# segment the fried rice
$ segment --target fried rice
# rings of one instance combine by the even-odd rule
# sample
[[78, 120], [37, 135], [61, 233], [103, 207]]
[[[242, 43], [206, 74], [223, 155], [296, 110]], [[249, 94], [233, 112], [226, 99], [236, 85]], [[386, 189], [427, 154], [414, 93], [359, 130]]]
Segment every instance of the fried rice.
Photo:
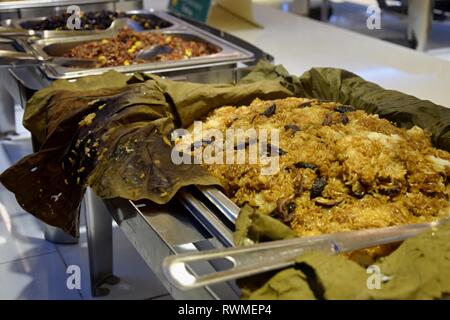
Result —
[[[279, 138], [279, 171], [271, 175], [261, 175], [261, 164], [203, 164], [211, 174], [219, 179], [226, 193], [237, 205], [242, 206], [247, 203], [264, 213], [276, 217], [288, 225], [300, 236], [304, 236], [433, 221], [449, 215], [449, 186], [447, 179], [450, 173], [450, 153], [432, 147], [430, 135], [426, 131], [416, 126], [409, 129], [399, 128], [387, 120], [355, 108], [337, 103], [301, 98], [287, 98], [270, 101], [255, 100], [248, 106], [227, 106], [216, 109], [203, 120], [203, 133], [208, 129], [217, 129], [224, 133], [228, 129], [278, 129]], [[219, 141], [208, 141], [208, 143], [193, 144], [192, 149], [204, 149]], [[231, 153], [244, 149], [248, 156], [251, 142], [247, 141], [241, 148], [234, 146]], [[189, 138], [193, 142], [193, 133]]]

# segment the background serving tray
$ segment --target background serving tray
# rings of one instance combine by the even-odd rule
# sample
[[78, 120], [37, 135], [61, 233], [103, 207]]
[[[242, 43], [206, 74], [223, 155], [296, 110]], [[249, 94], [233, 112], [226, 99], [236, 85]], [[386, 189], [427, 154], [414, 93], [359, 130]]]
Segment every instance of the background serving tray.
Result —
[[[159, 15], [152, 10], [131, 10], [122, 13], [125, 15], [116, 19], [130, 19], [134, 16], [150, 22], [155, 22], [163, 27], [159, 28], [144, 30], [147, 31], [153, 31], [176, 29], [183, 28], [176, 19], [172, 19], [170, 16], [164, 17], [159, 16], [164, 14], [160, 11]], [[21, 30], [33, 30], [33, 26], [50, 17], [42, 16], [40, 17], [16, 19], [7, 19], [1, 24], [5, 27]], [[53, 29], [39, 30], [42, 34], [39, 38], [45, 39], [72, 36], [74, 31], [71, 30], [59, 30], [52, 28]], [[83, 25], [81, 25], [82, 30], [74, 30], [82, 35], [92, 35], [103, 34], [106, 36], [113, 31], [110, 24], [109, 28], [102, 29], [88, 30], [83, 29]], [[100, 11], [91, 11], [94, 12], [102, 12]]]
[[[153, 62], [124, 66], [100, 68], [69, 68], [50, 63], [45, 63], [40, 67], [47, 77], [51, 79], [71, 79], [90, 75], [99, 74], [110, 70], [114, 70], [125, 73], [130, 73], [138, 71], [147, 71], [157, 73], [174, 70], [187, 70], [200, 67], [210, 67], [222, 65], [228, 65], [240, 62], [248, 62], [254, 60], [254, 54], [232, 43], [180, 20], [165, 13], [159, 12], [152, 12], [153, 15], [161, 18], [173, 24], [170, 28], [162, 30], [149, 30], [141, 32], [161, 32], [166, 35], [176, 35], [185, 38], [205, 42], [217, 47], [221, 50], [218, 53], [204, 56], [181, 60], [161, 62]], [[17, 43], [27, 52], [31, 53], [44, 60], [53, 56], [60, 56], [75, 46], [86, 42], [112, 38], [118, 33], [115, 31], [102, 30], [104, 31], [93, 31], [86, 35], [84, 34], [78, 37], [63, 37], [35, 39], [17, 39]], [[131, 11], [130, 14], [146, 12], [148, 15], [149, 11]]]

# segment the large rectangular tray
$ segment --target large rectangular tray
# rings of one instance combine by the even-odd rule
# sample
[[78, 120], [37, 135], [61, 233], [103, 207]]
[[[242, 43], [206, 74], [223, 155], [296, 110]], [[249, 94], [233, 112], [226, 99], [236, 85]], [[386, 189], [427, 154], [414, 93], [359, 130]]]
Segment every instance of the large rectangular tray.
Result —
[[20, 1], [16, 0], [14, 1], [4, 1], [0, 2], [0, 12], [5, 11], [25, 9], [38, 8], [46, 7], [63, 6], [67, 6], [72, 4], [83, 5], [91, 4], [108, 3], [114, 3], [120, 0], [76, 0], [78, 1], [70, 0], [42, 0], [38, 1], [34, 0], [22, 0]]
[[[146, 17], [150, 20], [161, 20], [171, 25], [170, 26], [158, 29], [146, 30], [147, 31], [158, 31], [174, 29], [185, 29], [186, 25], [181, 25], [178, 19], [170, 15], [168, 15], [162, 12], [156, 12], [152, 10], [131, 10], [123, 12], [126, 16], [130, 16], [134, 15]], [[41, 17], [14, 19], [8, 19], [2, 22], [2, 26], [21, 30], [25, 30], [24, 24], [29, 23], [33, 23], [45, 20], [48, 17], [42, 16]], [[43, 30], [40, 38], [44, 39], [65, 37], [72, 36], [74, 31], [68, 30]], [[102, 34], [106, 36], [111, 33], [111, 28], [100, 30], [85, 30], [75, 31], [82, 35], [98, 35]]]
[[[106, 71], [113, 70], [126, 73], [140, 71], [146, 71], [157, 72], [178, 69], [190, 68], [201, 65], [206, 65], [210, 66], [220, 64], [236, 62], [249, 61], [253, 58], [252, 54], [233, 45], [219, 40], [215, 38], [192, 32], [186, 31], [166, 31], [164, 34], [176, 35], [188, 39], [201, 41], [212, 44], [220, 49], [220, 52], [210, 55], [183, 60], [162, 62], [155, 62], [132, 65], [90, 69], [84, 68], [70, 68], [50, 63], [46, 63], [41, 67], [48, 77], [53, 79], [74, 78], [102, 73]], [[44, 59], [54, 56], [60, 56], [74, 46], [91, 41], [111, 38], [113, 36], [105, 37], [101, 35], [89, 36], [76, 37], [69, 39], [64, 38], [46, 39], [39, 40], [31, 45], [32, 51], [38, 56]]]
[[[69, 68], [54, 64], [48, 63], [42, 63], [41, 69], [49, 79], [73, 79], [89, 75], [100, 74], [106, 71], [113, 70], [125, 73], [142, 72], [146, 72], [159, 73], [178, 70], [185, 70], [214, 67], [227, 65], [231, 66], [239, 62], [250, 62], [254, 60], [254, 54], [240, 47], [217, 36], [190, 25], [183, 21], [162, 12], [154, 12], [154, 14], [174, 24], [175, 27], [159, 31], [152, 30], [144, 32], [161, 32], [165, 34], [176, 35], [209, 43], [221, 49], [218, 53], [210, 55], [177, 61], [157, 62], [146, 63], [126, 66], [99, 68]], [[44, 60], [49, 57], [62, 54], [72, 47], [85, 42], [111, 38], [115, 36], [115, 32], [98, 33], [76, 37], [62, 37], [33, 40], [17, 39], [18, 44], [27, 51]]]

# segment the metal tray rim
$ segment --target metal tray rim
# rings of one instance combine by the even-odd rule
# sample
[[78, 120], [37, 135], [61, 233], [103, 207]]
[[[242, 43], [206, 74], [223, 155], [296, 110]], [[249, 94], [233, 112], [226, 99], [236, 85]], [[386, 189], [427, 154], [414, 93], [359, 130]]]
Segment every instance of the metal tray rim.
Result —
[[[91, 69], [80, 69], [68, 68], [46, 63], [42, 67], [42, 69], [50, 79], [61, 79], [76, 78], [88, 75], [99, 74], [107, 71], [114, 70], [121, 72], [154, 71], [163, 71], [175, 69], [184, 69], [195, 66], [209, 66], [220, 63], [247, 62], [253, 59], [254, 55], [246, 50], [233, 45], [220, 39], [201, 33], [184, 29], [183, 30], [171, 29], [173, 30], [159, 31], [164, 34], [181, 34], [197, 37], [222, 49], [221, 51], [215, 54], [193, 58], [186, 60], [180, 60], [164, 62], [137, 64], [136, 65], [111, 67]], [[73, 37], [69, 39], [63, 38], [58, 38], [40, 39], [30, 44], [30, 49], [32, 53], [44, 59], [49, 57], [44, 50], [45, 46], [56, 43], [63, 43], [81, 41], [93, 41], [105, 38], [103, 34], [96, 35]]]
[[[126, 14], [151, 14], [155, 16], [160, 19], [164, 20], [172, 24], [170, 27], [158, 29], [145, 30], [145, 32], [160, 32], [168, 30], [186, 28], [181, 25], [179, 20], [173, 19], [170, 15], [166, 15], [162, 16], [160, 11], [156, 11], [152, 9], [148, 10], [130, 10], [123, 12]], [[26, 21], [33, 21], [44, 20], [47, 16], [42, 16], [40, 17], [28, 18], [12, 19], [8, 19], [3, 22], [3, 26], [19, 29], [26, 30], [20, 24]], [[62, 38], [69, 35], [73, 31], [55, 30], [43, 30], [43, 36], [40, 40], [44, 39], [57, 38]], [[91, 34], [79, 35], [88, 37], [94, 35], [107, 35], [111, 33], [111, 29], [105, 29], [103, 30], [91, 30]]]

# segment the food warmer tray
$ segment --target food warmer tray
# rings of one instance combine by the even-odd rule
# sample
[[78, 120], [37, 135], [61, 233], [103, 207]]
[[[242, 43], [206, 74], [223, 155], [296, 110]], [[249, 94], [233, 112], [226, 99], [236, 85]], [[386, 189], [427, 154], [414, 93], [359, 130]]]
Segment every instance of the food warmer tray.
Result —
[[[184, 60], [161, 62], [147, 63], [125, 66], [102, 68], [67, 68], [59, 65], [48, 63], [42, 63], [41, 69], [48, 79], [72, 79], [84, 76], [99, 74], [109, 70], [115, 70], [125, 73], [132, 73], [138, 71], [152, 72], [158, 74], [165, 72], [195, 69], [201, 67], [211, 67], [227, 65], [231, 67], [238, 62], [243, 63], [251, 62], [255, 60], [255, 56], [252, 52], [238, 46], [220, 37], [202, 30], [183, 21], [173, 16], [160, 12], [153, 12], [154, 15], [170, 22], [174, 23], [179, 27], [160, 32], [165, 34], [176, 35], [186, 38], [199, 40], [213, 45], [221, 49], [218, 53]], [[79, 44], [86, 42], [110, 38], [114, 36], [114, 33], [94, 33], [91, 35], [85, 35], [77, 37], [64, 37], [33, 40], [33, 39], [20, 38], [16, 40], [18, 45], [26, 51], [44, 59], [50, 56], [61, 55], [69, 49]], [[153, 30], [142, 32], [158, 32]], [[139, 11], [143, 13], [147, 11]]]
[[[167, 281], [162, 272], [162, 262], [166, 255], [218, 248], [229, 246], [232, 242], [233, 223], [219, 210], [210, 210], [214, 205], [210, 203], [209, 207], [202, 202], [208, 197], [202, 196], [195, 188], [182, 193], [168, 204], [162, 206], [146, 202], [135, 202], [123, 199], [101, 200], [89, 189], [86, 194], [81, 209], [86, 214], [91, 286], [93, 296], [108, 295], [108, 289], [101, 287], [106, 283], [112, 284], [117, 282], [112, 270], [112, 232], [111, 223], [113, 218], [148, 265], [175, 299], [238, 299], [241, 293], [233, 281], [198, 289], [183, 291], [175, 288]], [[249, 72], [249, 68], [242, 64], [217, 66], [206, 66], [188, 70], [175, 70], [159, 74], [174, 80], [204, 83], [235, 83]], [[46, 77], [36, 65], [10, 69], [11, 74], [18, 82], [23, 106], [33, 93], [49, 85], [53, 80]], [[238, 42], [240, 46], [253, 53], [255, 59], [246, 64], [253, 65], [259, 57], [273, 62], [273, 57], [254, 46], [216, 29], [205, 27], [209, 33], [219, 38], [226, 37], [228, 42]], [[227, 267], [226, 263], [220, 262], [208, 263], [195, 266], [195, 273], [202, 274], [221, 270]], [[196, 200], [196, 196], [201, 196], [202, 200]], [[201, 24], [197, 28], [203, 28]], [[195, 193], [195, 198], [191, 193]]]
[[[166, 205], [158, 205], [148, 201], [132, 201], [124, 199], [101, 200], [89, 188], [86, 194], [82, 208], [86, 215], [92, 294], [96, 296], [106, 295], [109, 291], [101, 286], [106, 283], [113, 283], [118, 280], [113, 276], [112, 263], [112, 233], [111, 222], [113, 218], [147, 264], [157, 276], [174, 299], [239, 299], [240, 291], [234, 281], [217, 284], [201, 288], [185, 291], [179, 290], [166, 280], [162, 268], [162, 262], [168, 255], [222, 248], [232, 246], [234, 226], [239, 208], [229, 200], [216, 187], [200, 187], [192, 186], [181, 189], [175, 198]], [[249, 72], [251, 68], [235, 68], [199, 73], [187, 78], [179, 77], [179, 80], [184, 80], [202, 82], [235, 83]], [[197, 264], [189, 271], [199, 275], [227, 269], [230, 265], [225, 261], [214, 261]]]
[[120, 0], [80, 0], [76, 1], [70, 0], [43, 0], [39, 1], [31, 0], [19, 0], [17, 1], [4, 1], [0, 2], [0, 12], [7, 11], [24, 9], [39, 8], [46, 7], [63, 6], [67, 6], [72, 4], [83, 5], [91, 4], [110, 3], [114, 3]]
[[[211, 194], [200, 192], [197, 188], [193, 187], [182, 190], [176, 198], [166, 205], [157, 205], [148, 201], [135, 202], [123, 199], [101, 200], [89, 188], [80, 209], [86, 216], [91, 286], [92, 296], [103, 296], [108, 294], [109, 290], [102, 285], [117, 283], [117, 279], [113, 275], [112, 263], [113, 259], [111, 219], [114, 219], [146, 263], [154, 272], [171, 295], [176, 299], [236, 299], [240, 298], [240, 292], [234, 282], [228, 282], [188, 291], [182, 291], [172, 286], [163, 275], [162, 266], [163, 260], [167, 255], [221, 248], [232, 245], [232, 233], [234, 229], [233, 219], [223, 214], [223, 210], [215, 209], [215, 203], [207, 200]], [[226, 68], [212, 69], [207, 71], [186, 73], [171, 75], [170, 78], [174, 80], [204, 83], [235, 83], [249, 72], [250, 68]], [[42, 77], [42, 73], [38, 69], [21, 68], [22, 76], [18, 70], [14, 70], [16, 74], [27, 80], [21, 87], [27, 86], [28, 94], [24, 90], [22, 98], [25, 102], [33, 92], [51, 84], [50, 80]], [[222, 262], [196, 264], [194, 272], [199, 275], [225, 269], [228, 265]]]
[[[125, 16], [118, 19], [125, 19], [135, 15], [152, 20], [159, 20], [168, 24], [169, 26], [157, 29], [150, 29], [147, 31], [159, 31], [175, 29], [182, 29], [187, 27], [184, 25], [180, 25], [180, 21], [172, 16], [166, 15], [160, 11], [158, 16], [154, 9], [148, 10], [129, 10], [124, 12]], [[39, 17], [27, 18], [7, 19], [1, 23], [4, 28], [11, 28], [19, 30], [28, 30], [22, 25], [27, 24], [33, 24], [37, 22], [42, 21], [49, 17], [43, 16]], [[69, 37], [73, 36], [74, 31], [71, 30], [41, 30], [42, 33], [39, 37], [43, 39], [54, 38]], [[75, 31], [83, 35], [101, 35], [108, 36], [112, 33], [111, 27], [106, 29], [88, 30], [83, 30]]]

